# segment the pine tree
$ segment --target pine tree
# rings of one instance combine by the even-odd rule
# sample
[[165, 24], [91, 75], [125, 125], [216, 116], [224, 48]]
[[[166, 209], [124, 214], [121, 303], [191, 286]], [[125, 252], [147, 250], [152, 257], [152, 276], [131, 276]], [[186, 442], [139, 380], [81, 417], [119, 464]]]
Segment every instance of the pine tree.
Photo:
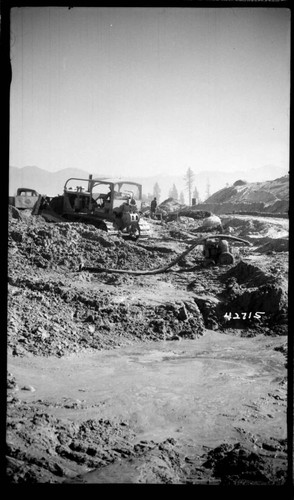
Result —
[[195, 186], [193, 193], [193, 197], [196, 201], [196, 204], [200, 203], [199, 202], [199, 193], [196, 187]]
[[179, 200], [181, 204], [185, 204], [185, 201], [183, 192], [181, 191], [179, 196]]
[[189, 205], [191, 205], [191, 197], [193, 184], [195, 175], [191, 168], [189, 167], [184, 178], [186, 186], [187, 191], [188, 189], [189, 201]]
[[159, 202], [161, 190], [160, 186], [159, 185], [157, 181], [154, 185], [153, 190], [153, 194], [155, 198], [156, 196], [157, 202], [157, 203]]
[[169, 197], [173, 198], [174, 200], [178, 200], [178, 192], [176, 187], [174, 183], [172, 189], [170, 189], [169, 193]]

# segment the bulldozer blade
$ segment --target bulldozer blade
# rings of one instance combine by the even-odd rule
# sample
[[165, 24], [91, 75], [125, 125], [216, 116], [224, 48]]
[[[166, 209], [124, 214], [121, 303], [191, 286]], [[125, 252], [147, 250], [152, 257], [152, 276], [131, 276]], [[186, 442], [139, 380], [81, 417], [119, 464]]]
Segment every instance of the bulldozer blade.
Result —
[[149, 237], [150, 237], [151, 232], [150, 225], [145, 221], [141, 219], [140, 218], [139, 225], [140, 234], [139, 238], [141, 239], [145, 239]]

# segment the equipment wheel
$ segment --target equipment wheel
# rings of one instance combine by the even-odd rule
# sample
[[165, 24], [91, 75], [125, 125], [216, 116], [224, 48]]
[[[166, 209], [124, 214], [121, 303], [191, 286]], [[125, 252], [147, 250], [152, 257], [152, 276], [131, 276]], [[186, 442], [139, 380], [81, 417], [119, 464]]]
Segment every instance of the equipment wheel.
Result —
[[224, 252], [220, 254], [219, 259], [219, 264], [222, 265], [226, 265], [233, 264], [234, 262], [234, 256], [229, 252]]
[[140, 229], [139, 224], [132, 224], [129, 229], [129, 233], [132, 239], [134, 239], [136, 241], [140, 236]]

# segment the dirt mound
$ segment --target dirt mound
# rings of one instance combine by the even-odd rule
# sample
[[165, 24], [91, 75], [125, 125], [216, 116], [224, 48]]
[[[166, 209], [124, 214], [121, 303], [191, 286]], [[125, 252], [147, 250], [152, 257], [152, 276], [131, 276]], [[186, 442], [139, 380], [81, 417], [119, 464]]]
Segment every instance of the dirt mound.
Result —
[[246, 185], [248, 182], [241, 179], [239, 180], [238, 180], [232, 185], [235, 186], [239, 186]]
[[[263, 457], [255, 451], [257, 447], [255, 441], [255, 449], [251, 446], [244, 446], [239, 443], [231, 445], [225, 443], [210, 451], [207, 455], [207, 459], [202, 466], [213, 470], [213, 475], [221, 479], [221, 485], [250, 485], [285, 484], [287, 478], [285, 469], [286, 455], [285, 443], [273, 439], [274, 443], [260, 443], [260, 447], [264, 450], [267, 450], [272, 453], [263, 453]], [[280, 457], [277, 459], [277, 453], [280, 449]]]
[[287, 252], [289, 249], [289, 240], [285, 238], [267, 238], [267, 241], [256, 249], [255, 251], [260, 253], [277, 252]]
[[230, 278], [236, 279], [237, 287], [231, 287], [230, 294], [230, 305], [233, 311], [239, 313], [249, 311], [262, 312], [265, 323], [275, 328], [277, 334], [281, 327], [284, 334], [287, 326], [288, 302], [288, 288], [286, 280], [282, 277], [278, 278], [273, 274], [253, 264], [241, 261], [225, 275], [225, 280]]
[[[233, 235], [246, 239], [254, 245], [263, 245], [270, 242], [275, 246], [276, 241], [276, 248], [286, 248], [287, 244], [282, 244], [282, 240], [287, 241], [289, 235], [288, 220], [274, 220], [260, 217], [236, 216], [231, 217], [227, 215], [222, 217], [223, 229], [225, 233], [229, 232]], [[276, 250], [280, 252], [284, 250]]]
[[49, 224], [32, 217], [29, 222], [12, 220], [9, 227], [8, 242], [8, 247], [10, 251], [9, 267], [11, 272], [26, 260], [29, 265], [44, 269], [52, 269], [63, 268], [69, 270], [77, 270], [82, 262], [85, 266], [96, 266], [126, 269], [130, 268], [147, 269], [156, 265], [161, 266], [166, 260], [159, 255], [149, 252], [143, 248], [115, 236], [110, 236], [105, 232], [90, 225], [78, 223], [59, 223]]
[[[173, 302], [168, 302], [160, 304], [143, 304], [138, 300], [127, 301], [123, 300], [119, 303], [113, 303], [113, 293], [107, 285], [86, 286], [81, 283], [80, 287], [74, 287], [59, 280], [47, 279], [35, 279], [26, 278], [10, 279], [8, 299], [8, 346], [16, 356], [26, 352], [46, 356], [53, 355], [62, 356], [68, 353], [88, 349], [108, 349], [125, 342], [129, 342], [183, 338], [195, 338], [203, 333], [204, 326], [201, 314], [193, 299], [184, 301], [176, 298]], [[105, 278], [115, 283], [116, 279], [113, 275]]]
[[166, 221], [176, 220], [178, 216], [179, 217], [189, 217], [195, 219], [200, 219], [211, 216], [211, 212], [200, 210], [198, 210], [196, 205], [191, 207], [186, 205], [181, 204], [176, 200], [172, 198], [168, 198], [161, 203], [158, 207], [159, 211], [163, 213]]
[[46, 356], [53, 355], [62, 356], [66, 353], [87, 349], [108, 349], [121, 344], [123, 340], [127, 342], [135, 342], [139, 340], [158, 340], [184, 337], [193, 338], [201, 335], [204, 327], [202, 317], [194, 301], [176, 299], [156, 304], [143, 304], [134, 299], [128, 304], [127, 297], [119, 303], [113, 303], [113, 296], [117, 285], [124, 284], [141, 283], [140, 277], [137, 281], [128, 275], [120, 275], [101, 273], [98, 281], [92, 281], [87, 272], [78, 273], [79, 265], [111, 268], [144, 270], [160, 267], [175, 257], [174, 253], [165, 247], [161, 252], [155, 245], [147, 247], [112, 236], [89, 225], [77, 223], [64, 223], [48, 224], [32, 217], [30, 223], [20, 220], [12, 220], [9, 229], [8, 345], [14, 354], [18, 355], [28, 351], [32, 353]]
[[178, 216], [173, 219], [167, 219], [165, 228], [169, 230], [169, 235], [174, 239], [179, 239], [179, 240], [191, 238], [191, 233], [197, 233], [198, 229], [202, 224], [202, 219], [196, 219], [189, 217], [182, 216]]
[[170, 213], [165, 217], [165, 221], [167, 222], [175, 220], [177, 220], [180, 218], [190, 218], [196, 220], [196, 221], [201, 220], [212, 215], [212, 213], [208, 211], [195, 209], [192, 207], [186, 207], [184, 208], [183, 208], [177, 212]]
[[288, 289], [287, 280], [279, 267], [272, 266], [268, 268], [266, 264], [261, 266], [240, 260], [237, 264], [231, 265], [229, 269], [223, 269], [219, 274], [219, 281], [224, 285], [216, 289], [214, 295], [207, 293], [207, 289], [212, 289], [211, 279], [215, 280], [209, 268], [206, 272], [206, 282], [201, 285], [197, 279], [188, 285], [189, 289], [195, 290], [194, 299], [203, 317], [206, 328], [215, 330], [233, 328], [240, 329], [247, 335], [254, 335], [260, 332], [270, 334], [287, 335], [288, 303]]
[[233, 186], [226, 187], [218, 191], [208, 198], [199, 208], [204, 208], [207, 204], [207, 209], [212, 211], [217, 214], [227, 213], [250, 212], [258, 212], [281, 213], [289, 212], [289, 175], [285, 176], [271, 181], [251, 183], [245, 183], [242, 181], [236, 181]]
[[8, 395], [7, 424], [7, 437], [6, 458], [8, 483], [26, 484], [31, 483], [117, 483], [131, 482], [138, 483], [177, 483], [185, 481], [182, 471], [183, 462], [175, 448], [175, 439], [170, 439], [157, 443], [152, 440], [135, 442], [135, 435], [128, 423], [118, 418], [112, 420], [99, 418], [86, 420], [79, 422], [54, 417], [50, 412], [53, 406], [62, 409], [84, 409], [84, 401], [67, 399], [53, 404], [45, 400], [38, 400], [31, 404], [23, 403], [16, 396], [15, 390]]
[[287, 213], [289, 210], [289, 202], [290, 201], [286, 200], [281, 199], [283, 200], [278, 200], [274, 202], [274, 203], [267, 207], [266, 206], [266, 211], [274, 213]]
[[287, 326], [288, 301], [287, 292], [283, 287], [272, 284], [266, 284], [258, 288], [246, 290], [243, 293], [237, 294], [235, 298], [231, 297], [230, 305], [232, 310], [237, 312], [241, 316], [242, 312], [250, 311], [254, 312], [256, 320], [261, 318], [256, 318], [257, 313], [266, 319], [266, 324], [271, 325], [275, 328], [275, 332], [278, 333], [278, 329], [285, 334]]
[[258, 266], [245, 261], [241, 261], [238, 263], [227, 272], [223, 278], [225, 280], [232, 277], [236, 278], [237, 283], [241, 285], [246, 285], [246, 287], [256, 287], [261, 286], [268, 283], [275, 283], [275, 277], [270, 273]]
[[9, 220], [13, 219], [20, 220], [21, 218], [21, 214], [19, 210], [15, 207], [11, 205], [8, 205], [8, 216]]
[[[49, 404], [45, 401], [38, 401], [33, 404], [26, 404], [21, 402], [15, 397], [11, 395], [7, 410], [7, 477], [9, 482], [16, 483], [50, 483], [63, 482], [66, 477], [73, 477], [80, 473], [84, 473], [94, 468], [100, 467], [122, 456], [128, 456], [135, 453], [134, 446], [132, 442], [134, 436], [126, 422], [117, 420], [113, 422], [101, 419], [89, 420], [79, 423], [74, 423], [69, 420], [56, 418], [48, 413]], [[82, 407], [82, 401], [72, 401], [73, 408]], [[69, 402], [60, 402], [59, 407], [70, 408]]]
[[215, 193], [206, 200], [206, 203], [225, 203], [229, 202], [238, 203], [242, 203], [261, 202], [267, 205], [272, 205], [276, 202], [282, 200], [289, 200], [289, 174], [280, 178], [271, 181], [251, 183], [235, 182], [234, 185], [223, 189]]
[[110, 464], [82, 476], [78, 476], [72, 480], [64, 481], [68, 483], [110, 483], [114, 484], [118, 483], [123, 484], [129, 483], [160, 484], [182, 484], [186, 482], [183, 467], [185, 463], [183, 459], [175, 449], [175, 440], [171, 438], [159, 444], [152, 441], [142, 441], [133, 447], [137, 454], [128, 458], [122, 457], [119, 461], [117, 460]]
[[158, 208], [168, 213], [180, 211], [179, 210], [184, 207], [184, 205], [183, 205], [173, 198], [171, 197], [159, 204]]

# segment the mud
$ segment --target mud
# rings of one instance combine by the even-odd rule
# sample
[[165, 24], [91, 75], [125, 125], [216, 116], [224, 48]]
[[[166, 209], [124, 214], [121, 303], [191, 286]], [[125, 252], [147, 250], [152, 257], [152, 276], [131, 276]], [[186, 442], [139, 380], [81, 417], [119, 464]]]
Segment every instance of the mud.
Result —
[[231, 217], [227, 222], [236, 236], [252, 238], [252, 248], [233, 245], [234, 263], [227, 266], [204, 265], [202, 247], [197, 247], [168, 272], [152, 276], [138, 276], [103, 272], [96, 274], [81, 270], [81, 266], [139, 270], [155, 269], [166, 265], [186, 250], [203, 221], [184, 216], [170, 222], [151, 221], [152, 235], [148, 241], [130, 242], [80, 223], [47, 223], [40, 217], [10, 210], [8, 250], [9, 256], [8, 278], [7, 479], [9, 483], [88, 483], [257, 484], [287, 484], [286, 387], [288, 290], [288, 252], [280, 249], [263, 252], [258, 244], [269, 232], [271, 239], [286, 238], [286, 222], [252, 220]]
[[[277, 337], [265, 342], [263, 335], [247, 339], [207, 331], [200, 339], [142, 344], [110, 351], [66, 356], [62, 360], [29, 356], [22, 360], [16, 356], [9, 359], [10, 381], [8, 412], [8, 469], [11, 480], [15, 482], [111, 482], [202, 483], [214, 484], [226, 481], [227, 477], [220, 477], [215, 463], [220, 458], [217, 454], [208, 467], [214, 449], [225, 443], [229, 451], [238, 443], [263, 458], [255, 466], [267, 471], [262, 483], [279, 484], [285, 483], [287, 455], [285, 414], [286, 408], [286, 373], [281, 341]], [[238, 477], [232, 479], [237, 483], [244, 480], [243, 472], [247, 472], [245, 460], [250, 463], [249, 455], [242, 458]], [[260, 475], [254, 479], [250, 479], [261, 481]]]

